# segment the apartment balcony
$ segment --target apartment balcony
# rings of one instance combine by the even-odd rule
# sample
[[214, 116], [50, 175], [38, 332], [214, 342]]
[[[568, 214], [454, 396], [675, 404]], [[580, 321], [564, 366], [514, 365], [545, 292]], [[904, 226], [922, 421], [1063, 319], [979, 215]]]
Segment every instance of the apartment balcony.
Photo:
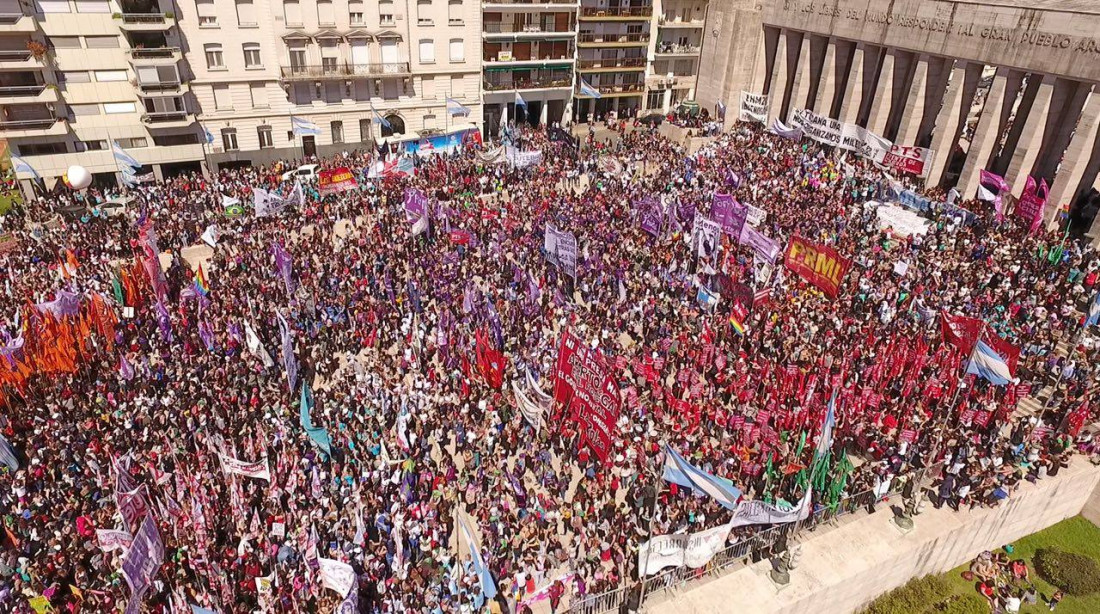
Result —
[[651, 88], [666, 89], [689, 89], [694, 86], [695, 79], [695, 75], [652, 75], [646, 78], [646, 85]]
[[655, 55], [660, 56], [674, 57], [679, 56], [698, 56], [701, 51], [701, 46], [697, 45], [660, 44], [655, 51]]
[[[604, 98], [613, 97], [621, 97], [636, 96], [644, 93], [646, 88], [644, 83], [635, 83], [631, 84], [607, 85], [593, 86]], [[580, 98], [593, 98], [590, 96], [586, 96], [578, 90], [574, 95]]]
[[604, 8], [590, 7], [582, 7], [580, 14], [581, 21], [647, 21], [651, 18], [653, 10], [651, 5], [647, 7], [608, 7]]
[[569, 74], [535, 76], [527, 78], [501, 79], [495, 79], [491, 78], [483, 80], [483, 87], [486, 92], [517, 91], [563, 88], [571, 88], [573, 84], [573, 74]]
[[680, 17], [668, 18], [664, 16], [660, 16], [658, 22], [659, 27], [673, 29], [702, 29], [705, 25], [705, 20], [693, 20], [683, 21]]
[[390, 62], [386, 63], [370, 63], [360, 64], [342, 63], [326, 65], [313, 65], [281, 66], [281, 78], [285, 81], [307, 81], [344, 80], [362, 78], [402, 77], [411, 75], [410, 64], [406, 62]]
[[635, 58], [616, 58], [606, 59], [602, 58], [590, 59], [581, 58], [577, 60], [578, 68], [581, 72], [591, 73], [608, 72], [633, 71], [645, 71], [647, 62], [647, 58], [643, 57]]
[[119, 28], [125, 31], [138, 32], [143, 32], [166, 31], [175, 25], [175, 17], [169, 17], [164, 13], [121, 13]]
[[2, 50], [0, 53], [0, 69], [9, 70], [29, 70], [45, 68], [46, 64], [44, 58], [36, 58], [30, 50]]
[[483, 39], [491, 41], [538, 40], [553, 39], [572, 39], [575, 35], [575, 28], [557, 30], [552, 27], [545, 29], [539, 24], [529, 24], [517, 27], [514, 23], [492, 22], [484, 22], [483, 27]]
[[579, 7], [579, 0], [490, 0], [482, 2], [482, 7], [483, 11], [506, 11], [508, 10], [529, 12], [541, 10], [545, 11], [565, 9], [575, 9]]
[[0, 85], [0, 104], [6, 105], [10, 104], [47, 103], [56, 103], [59, 99], [58, 90], [54, 87], [50, 87], [45, 84], [40, 84], [36, 85], [16, 86], [4, 86]]
[[182, 58], [181, 51], [178, 47], [156, 47], [152, 48], [134, 48], [127, 50], [132, 64], [141, 66], [168, 65], [178, 62]]
[[164, 96], [178, 96], [182, 95], [190, 90], [189, 85], [178, 81], [169, 81], [161, 82], [140, 82], [136, 84], [137, 91], [138, 95], [143, 97]]
[[38, 28], [37, 20], [34, 16], [21, 13], [4, 13], [0, 15], [0, 33], [34, 33]]
[[640, 47], [648, 46], [650, 38], [649, 33], [632, 33], [630, 34], [581, 32], [577, 38], [579, 47], [583, 48], [602, 47]]
[[0, 121], [0, 137], [8, 139], [15, 138], [50, 136], [60, 136], [67, 133], [68, 127], [66, 120], [62, 118], [52, 117], [24, 120]]
[[187, 127], [195, 122], [195, 116], [187, 111], [161, 111], [157, 112], [148, 112], [142, 115], [142, 122], [151, 128], [180, 128]]

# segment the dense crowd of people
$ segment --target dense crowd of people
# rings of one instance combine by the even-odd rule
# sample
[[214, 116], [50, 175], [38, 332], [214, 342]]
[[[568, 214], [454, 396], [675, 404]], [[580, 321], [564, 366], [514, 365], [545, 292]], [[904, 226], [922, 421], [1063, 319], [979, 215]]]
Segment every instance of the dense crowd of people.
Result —
[[[815, 509], [839, 505], [851, 493], [897, 491], [899, 477], [942, 461], [945, 475], [932, 488], [936, 505], [995, 505], [1018, 486], [1064, 467], [1081, 425], [1093, 421], [1088, 401], [1098, 352], [1079, 337], [1081, 307], [1097, 292], [1099, 257], [1087, 243], [995, 218], [972, 200], [932, 209], [925, 233], [906, 234], [883, 227], [871, 201], [896, 188], [880, 170], [863, 161], [740, 124], [691, 153], [649, 128], [628, 129], [624, 120], [610, 138], [550, 139], [544, 130], [519, 130], [513, 146], [543, 155], [529, 168], [490, 163], [479, 147], [417, 160], [415, 174], [365, 178], [375, 152], [352, 152], [319, 162], [324, 168], [349, 167], [360, 177], [358, 189], [325, 195], [307, 184], [303, 202], [262, 218], [251, 213], [254, 187], [289, 194], [280, 176], [294, 164], [219, 171], [213, 178], [189, 175], [126, 191], [126, 215], [101, 215], [96, 206], [112, 195], [97, 190], [54, 195], [5, 216], [2, 229], [19, 242], [3, 256], [4, 405], [0, 412], [0, 501], [0, 611], [108, 612], [136, 606], [150, 612], [190, 612], [192, 605], [218, 612], [417, 612], [524, 611], [539, 599], [575, 600], [637, 580], [639, 544], [650, 536], [712, 528], [730, 521], [730, 510], [660, 478], [665, 445], [754, 498], [790, 507], [810, 488]], [[603, 462], [579, 441], [578, 426], [558, 405], [534, 422], [518, 411], [512, 381], [552, 394], [560, 338], [566, 329], [598, 350], [615, 372], [622, 403], [612, 450]], [[691, 239], [695, 216], [708, 216], [717, 191], [764, 210], [755, 229], [784, 246], [793, 235], [831, 247], [852, 261], [835, 299], [733, 237], [724, 236], [717, 254], [702, 259]], [[999, 387], [965, 373], [969, 350], [944, 337], [944, 317], [981, 318], [989, 332], [1022, 350], [1014, 383]], [[145, 518], [153, 519], [165, 552], [148, 591], [132, 597], [122, 562]], [[574, 233], [579, 243], [575, 277], [546, 259], [546, 225]], [[318, 560], [340, 561], [355, 570], [351, 597], [325, 588]], [[143, 264], [139, 228], [154, 228], [163, 254], [163, 288]], [[403, 200], [408, 188], [423, 190], [433, 204], [428, 228], [411, 224]], [[504, 385], [498, 386], [478, 365], [481, 342], [504, 354]], [[634, 202], [650, 196], [663, 206], [659, 233], [643, 231]], [[772, 292], [752, 305], [741, 335], [728, 320], [744, 289]], [[1044, 386], [1054, 389], [1041, 416], [1018, 412], [1019, 399]], [[266, 479], [227, 471], [224, 458], [268, 463]], [[53, 211], [83, 200], [92, 212], [65, 223], [47, 223]], [[817, 450], [831, 398], [837, 410], [832, 446]], [[700, 285], [720, 296], [717, 306], [698, 300]], [[488, 591], [476, 549], [499, 590]], [[731, 542], [761, 527], [745, 525], [729, 533]], [[474, 529], [467, 536], [455, 528], [464, 517]], [[288, 375], [287, 352], [301, 368]]]

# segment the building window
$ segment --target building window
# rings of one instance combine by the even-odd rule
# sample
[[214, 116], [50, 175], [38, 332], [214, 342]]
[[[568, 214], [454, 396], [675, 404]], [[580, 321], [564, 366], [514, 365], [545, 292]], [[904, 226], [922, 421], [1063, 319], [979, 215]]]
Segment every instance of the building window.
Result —
[[43, 143], [39, 144], [26, 144], [18, 146], [19, 154], [24, 156], [39, 155], [62, 154], [67, 153], [67, 148], [65, 143]]
[[662, 109], [665, 91], [663, 90], [653, 90], [648, 93], [647, 98], [647, 109]]
[[245, 66], [247, 68], [262, 68], [262, 63], [260, 45], [257, 43], [243, 43], [243, 51]]
[[250, 91], [253, 109], [265, 109], [269, 107], [267, 91], [265, 83], [250, 83]]
[[96, 82], [118, 82], [127, 80], [127, 71], [123, 70], [98, 70], [94, 72]]
[[89, 141], [79, 141], [75, 143], [75, 148], [77, 152], [90, 151], [104, 151], [108, 149], [107, 142], [106, 140], [93, 140]]
[[323, 26], [332, 27], [336, 25], [335, 14], [332, 1], [330, 0], [318, 0], [316, 5], [318, 22], [319, 26]]
[[350, 25], [362, 25], [365, 23], [364, 16], [364, 5], [362, 1], [356, 0], [352, 0], [348, 2], [349, 18]]
[[213, 0], [197, 0], [196, 3], [199, 27], [216, 27], [218, 23], [218, 19], [216, 9]]
[[73, 48], [81, 48], [80, 36], [50, 36], [48, 39], [49, 46], [54, 49]]
[[451, 39], [449, 43], [449, 54], [451, 62], [465, 62], [464, 53], [464, 44], [463, 39]]
[[221, 133], [224, 150], [227, 151], [235, 151], [239, 149], [236, 128], [222, 128]]
[[208, 69], [221, 69], [225, 68], [222, 48], [222, 44], [212, 43], [203, 45]]
[[100, 115], [100, 108], [98, 104], [92, 103], [87, 103], [83, 104], [69, 104], [68, 107], [73, 116], [83, 116]]
[[372, 119], [359, 119], [360, 142], [365, 142], [371, 139]]
[[228, 84], [219, 84], [212, 87], [215, 105], [216, 110], [229, 110], [233, 109], [232, 100]]
[[448, 21], [449, 25], [463, 25], [464, 21], [463, 16], [463, 7], [462, 0], [448, 0]]
[[433, 25], [433, 20], [431, 16], [432, 3], [431, 0], [417, 0], [417, 17], [418, 25], [425, 26]]
[[120, 102], [118, 103], [104, 103], [103, 106], [105, 114], [117, 114], [136, 113], [136, 104], [133, 102]]
[[67, 13], [71, 12], [68, 0], [36, 0], [34, 3], [36, 12], [44, 14], [57, 13]]
[[87, 36], [85, 39], [87, 48], [120, 48], [119, 38], [116, 36]]
[[87, 83], [91, 81], [89, 72], [85, 71], [64, 71], [55, 73], [57, 75], [59, 83]]
[[107, 14], [111, 13], [109, 2], [102, 0], [76, 0], [76, 13], [94, 13]]
[[435, 129], [438, 127], [437, 124], [436, 115], [432, 114], [428, 114], [423, 116], [423, 128], [427, 130]]
[[379, 17], [380, 25], [385, 26], [393, 26], [395, 22], [394, 17], [394, 4], [392, 0], [379, 0], [378, 6], [379, 8]]
[[295, 70], [304, 70], [306, 63], [306, 49], [298, 47], [300, 48], [292, 48], [288, 50], [291, 68]]
[[272, 130], [271, 126], [262, 125], [257, 127], [257, 131], [259, 146], [262, 149], [274, 147], [273, 142]]
[[435, 62], [434, 49], [434, 39], [421, 39], [419, 42], [419, 52], [420, 62], [423, 64], [431, 64]]
[[120, 147], [125, 149], [138, 148], [143, 148], [148, 146], [148, 140], [144, 137], [136, 137], [132, 138], [122, 138], [116, 139]]
[[258, 25], [255, 10], [255, 6], [253, 0], [236, 0], [236, 10], [239, 27], [254, 27]]
[[343, 121], [332, 121], [330, 124], [330, 128], [332, 140], [333, 143], [344, 143], [343, 125]]
[[286, 27], [300, 27], [303, 25], [300, 5], [297, 0], [284, 0], [284, 19]]

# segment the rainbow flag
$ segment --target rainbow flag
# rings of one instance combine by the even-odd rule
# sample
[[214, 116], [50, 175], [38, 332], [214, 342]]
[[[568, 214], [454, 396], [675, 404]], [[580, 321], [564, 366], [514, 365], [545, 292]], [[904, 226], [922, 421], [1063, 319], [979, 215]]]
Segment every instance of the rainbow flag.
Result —
[[731, 314], [729, 321], [730, 324], [734, 330], [738, 335], [745, 335], [746, 329], [742, 322], [738, 320], [738, 319], [735, 315]]
[[748, 310], [739, 302], [734, 302], [729, 319], [730, 324], [738, 335], [744, 335], [746, 331], [744, 323], [748, 315]]
[[203, 296], [209, 296], [209, 286], [207, 282], [200, 263], [194, 281], [194, 287], [197, 293]]

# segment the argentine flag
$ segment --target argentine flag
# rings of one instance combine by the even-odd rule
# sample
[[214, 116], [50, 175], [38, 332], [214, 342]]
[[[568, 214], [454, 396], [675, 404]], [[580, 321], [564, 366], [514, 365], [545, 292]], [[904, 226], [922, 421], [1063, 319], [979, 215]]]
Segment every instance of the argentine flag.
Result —
[[204, 127], [204, 133], [206, 144], [212, 144], [215, 142], [215, 138], [208, 128]]
[[374, 116], [374, 122], [384, 127], [392, 130], [392, 126], [390, 122], [380, 115], [374, 107], [372, 102], [370, 106], [372, 112]]
[[992, 347], [980, 339], [976, 345], [967, 368], [967, 373], [977, 375], [984, 378], [994, 384], [999, 386], [1006, 385], [1014, 380], [1009, 368], [1006, 359], [998, 354]]
[[515, 98], [514, 103], [517, 108], [523, 108], [525, 112], [527, 109], [527, 103], [517, 91], [515, 94]]
[[831, 447], [833, 439], [833, 433], [836, 423], [835, 406], [837, 396], [839, 389], [834, 389], [833, 393], [828, 403], [827, 412], [823, 425], [816, 452], [816, 456], [820, 457], [829, 451]]
[[[1097, 324], [1100, 320], [1100, 292], [1098, 292], [1089, 304], [1086, 317], [1084, 324], [1085, 327]], [[12, 159], [14, 163], [15, 158], [13, 155]]]
[[580, 94], [586, 96], [592, 97], [597, 99], [602, 97], [599, 91], [594, 88], [589, 84], [582, 78], [580, 78]]
[[13, 169], [18, 173], [30, 174], [34, 179], [39, 179], [41, 178], [37, 171], [27, 162], [23, 158], [11, 154], [10, 159]]
[[112, 153], [115, 160], [119, 167], [129, 167], [134, 171], [135, 171], [141, 168], [142, 164], [125, 151], [116, 141], [112, 141]]
[[742, 492], [726, 479], [710, 474], [692, 465], [670, 447], [666, 445], [663, 477], [665, 481], [689, 488], [698, 493], [710, 496], [727, 509], [735, 510], [742, 496]]
[[481, 587], [481, 594], [477, 605], [478, 609], [484, 603], [484, 599], [493, 599], [498, 593], [496, 585], [480, 551], [480, 547], [466, 519], [459, 515], [455, 515], [456, 521], [468, 545], [474, 569], [478, 576]]
[[293, 134], [297, 136], [308, 135], [320, 135], [321, 131], [319, 127], [311, 121], [305, 118], [293, 117], [292, 120], [292, 126]]
[[458, 101], [449, 97], [446, 100], [448, 112], [451, 116], [469, 116], [470, 112], [470, 108], [463, 105]]

